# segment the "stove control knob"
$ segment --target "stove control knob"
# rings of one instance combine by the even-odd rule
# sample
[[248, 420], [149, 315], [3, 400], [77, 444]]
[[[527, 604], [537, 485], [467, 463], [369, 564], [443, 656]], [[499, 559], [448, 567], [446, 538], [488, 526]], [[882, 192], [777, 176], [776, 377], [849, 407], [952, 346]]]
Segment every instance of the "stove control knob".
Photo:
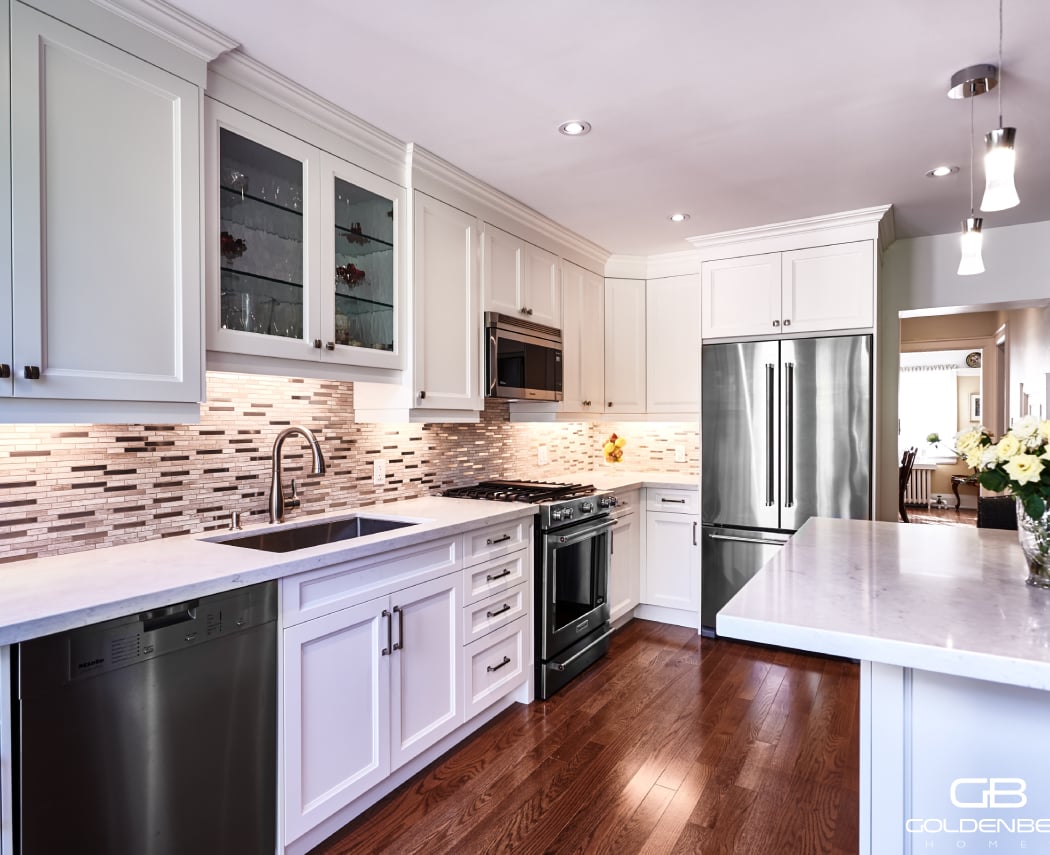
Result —
[[573, 509], [570, 507], [568, 507], [563, 510], [563, 515], [566, 520], [573, 518]]
[[593, 503], [589, 501], [585, 501], [580, 505], [582, 513], [589, 513], [593, 512], [594, 508]]
[[551, 512], [551, 519], [554, 521], [560, 521], [563, 515], [562, 510], [558, 509], [553, 509]]
[[616, 497], [604, 496], [599, 499], [599, 507], [604, 509], [608, 508], [615, 507], [617, 503]]

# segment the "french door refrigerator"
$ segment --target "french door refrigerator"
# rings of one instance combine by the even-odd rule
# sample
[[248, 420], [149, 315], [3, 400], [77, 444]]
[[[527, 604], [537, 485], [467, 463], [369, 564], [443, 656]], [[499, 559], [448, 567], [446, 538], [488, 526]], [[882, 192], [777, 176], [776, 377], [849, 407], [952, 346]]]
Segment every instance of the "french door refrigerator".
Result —
[[701, 622], [703, 634], [714, 635], [716, 614], [810, 516], [871, 519], [872, 338], [866, 335], [704, 345], [702, 352], [702, 557]]

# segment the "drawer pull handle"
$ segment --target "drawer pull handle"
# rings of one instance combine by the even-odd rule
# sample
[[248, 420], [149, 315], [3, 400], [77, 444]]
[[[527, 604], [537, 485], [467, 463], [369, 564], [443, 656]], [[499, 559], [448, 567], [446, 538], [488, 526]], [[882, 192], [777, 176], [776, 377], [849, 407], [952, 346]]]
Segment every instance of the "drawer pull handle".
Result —
[[505, 568], [501, 573], [494, 575], [486, 575], [486, 581], [490, 582], [498, 580], [506, 577], [510, 575], [512, 571], [509, 568]]
[[505, 603], [502, 608], [496, 611], [487, 611], [486, 614], [488, 618], [493, 618], [500, 615], [505, 613], [511, 610], [511, 606], [509, 603]]
[[676, 499], [671, 499], [662, 497], [660, 501], [664, 503], [670, 503], [685, 504], [686, 500], [682, 498]]
[[[398, 641], [392, 644], [391, 649], [395, 651], [404, 649], [404, 609], [399, 606], [394, 606], [392, 612], [398, 616]], [[391, 616], [391, 625], [393, 622], [393, 616]]]
[[491, 665], [487, 666], [487, 672], [494, 672], [500, 669], [511, 662], [510, 657], [504, 656], [501, 662], [497, 665], [493, 666]]
[[485, 543], [490, 546], [494, 545], [511, 540], [511, 534], [505, 534], [497, 539], [488, 538]]

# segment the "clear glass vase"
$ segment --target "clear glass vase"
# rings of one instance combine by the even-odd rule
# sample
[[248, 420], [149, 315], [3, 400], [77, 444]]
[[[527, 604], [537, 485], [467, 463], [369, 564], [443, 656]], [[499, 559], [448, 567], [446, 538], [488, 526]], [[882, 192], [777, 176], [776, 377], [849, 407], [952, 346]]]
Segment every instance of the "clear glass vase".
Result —
[[1032, 518], [1025, 511], [1022, 503], [1018, 498], [1017, 503], [1018, 532], [1020, 544], [1025, 556], [1029, 570], [1027, 582], [1029, 585], [1050, 589], [1050, 508], [1039, 518]]

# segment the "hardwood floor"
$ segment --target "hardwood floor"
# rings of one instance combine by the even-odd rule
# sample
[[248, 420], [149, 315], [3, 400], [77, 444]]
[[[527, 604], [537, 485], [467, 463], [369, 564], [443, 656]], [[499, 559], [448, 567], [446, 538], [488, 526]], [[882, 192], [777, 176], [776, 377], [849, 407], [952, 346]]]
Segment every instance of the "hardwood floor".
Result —
[[350, 853], [580, 853], [723, 853], [855, 854], [858, 834], [858, 666], [848, 662], [698, 637], [694, 630], [635, 620], [614, 635], [610, 654], [549, 701], [512, 707], [315, 850], [311, 855], [346, 855]]
[[909, 522], [923, 524], [951, 525], [975, 527], [977, 513], [976, 509], [959, 508], [957, 511], [949, 500], [949, 508], [929, 508], [921, 507], [908, 508]]

